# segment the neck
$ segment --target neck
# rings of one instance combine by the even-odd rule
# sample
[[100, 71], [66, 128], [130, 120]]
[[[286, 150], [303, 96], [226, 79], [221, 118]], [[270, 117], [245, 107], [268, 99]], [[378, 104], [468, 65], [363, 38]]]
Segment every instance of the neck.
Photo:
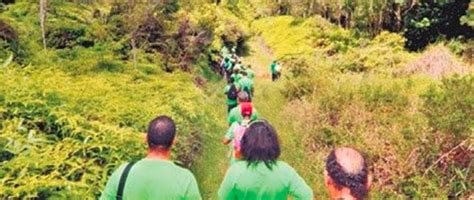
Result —
[[356, 200], [356, 198], [355, 198], [350, 194], [350, 190], [347, 188], [343, 188], [342, 190], [335, 192], [335, 195], [334, 192], [331, 199], [344, 200]]
[[159, 160], [170, 160], [171, 155], [171, 151], [169, 150], [148, 150], [148, 152], [146, 158], [150, 159]]

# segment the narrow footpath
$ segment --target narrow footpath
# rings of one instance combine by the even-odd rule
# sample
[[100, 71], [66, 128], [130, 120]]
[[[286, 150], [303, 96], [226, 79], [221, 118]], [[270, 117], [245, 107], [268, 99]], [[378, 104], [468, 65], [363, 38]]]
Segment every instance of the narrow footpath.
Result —
[[[296, 167], [303, 158], [302, 148], [297, 148], [299, 139], [294, 137], [294, 132], [293, 128], [283, 114], [287, 101], [283, 96], [281, 92], [283, 85], [281, 81], [276, 82], [272, 82], [269, 73], [269, 66], [274, 58], [269, 48], [267, 48], [263, 40], [258, 37], [254, 37], [248, 42], [251, 50], [250, 55], [243, 57], [243, 61], [245, 65], [250, 64], [256, 73], [254, 106], [259, 113], [261, 118], [268, 120], [276, 129], [279, 135], [282, 147], [282, 155], [281, 159]], [[225, 85], [224, 80], [220, 83], [216, 84], [209, 88], [210, 102], [217, 109], [221, 110], [220, 114], [222, 121], [219, 122], [220, 126], [216, 128], [209, 134], [213, 136], [204, 138], [202, 155], [197, 160], [192, 170], [195, 174], [198, 181], [203, 199], [217, 199], [217, 192], [221, 182], [230, 163], [227, 156], [229, 148], [221, 143], [222, 138], [228, 126], [226, 124], [227, 112], [226, 114], [225, 96], [222, 91]]]

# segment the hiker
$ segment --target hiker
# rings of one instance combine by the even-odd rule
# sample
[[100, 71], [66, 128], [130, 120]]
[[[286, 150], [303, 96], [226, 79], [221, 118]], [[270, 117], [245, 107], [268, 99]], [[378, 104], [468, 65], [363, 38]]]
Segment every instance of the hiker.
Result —
[[247, 76], [253, 81], [255, 77], [255, 73], [252, 69], [252, 66], [250, 65], [249, 64], [245, 70], [247, 72]]
[[270, 68], [270, 70], [272, 78], [272, 81], [276, 81], [279, 77], [280, 73], [280, 67], [276, 60], [275, 60], [271, 63]]
[[331, 151], [326, 161], [325, 180], [325, 184], [329, 192], [331, 199], [348, 199], [361, 200], [367, 198], [369, 188], [371, 184], [371, 178], [369, 174], [367, 163], [365, 159], [357, 150], [351, 148], [343, 147], [341, 148], [337, 148]]
[[247, 92], [248, 95], [249, 93], [249, 97], [250, 101], [252, 100], [254, 91], [254, 85], [253, 81], [249, 78], [247, 72], [245, 71], [241, 71], [241, 77], [238, 82], [239, 86], [241, 90]]
[[222, 183], [219, 189], [218, 194], [219, 199], [225, 200], [236, 199], [263, 200], [271, 199], [274, 200], [286, 200], [289, 196], [293, 199], [309, 200], [313, 198], [313, 193], [311, 189], [293, 168], [285, 162], [278, 160], [280, 153], [280, 146], [277, 134], [273, 127], [267, 121], [257, 121], [250, 124], [243, 136], [240, 143], [240, 149], [241, 159], [230, 166]]
[[230, 78], [232, 74], [232, 68], [233, 64], [232, 63], [232, 59], [229, 57], [227, 57], [223, 60], [225, 60], [224, 67], [224, 71], [225, 69], [227, 79], [231, 79]]
[[201, 199], [197, 183], [193, 174], [188, 170], [175, 165], [170, 159], [171, 153], [171, 149], [175, 141], [176, 128], [173, 120], [166, 116], [159, 116], [149, 123], [146, 139], [148, 146], [148, 152], [146, 157], [136, 162], [121, 165], [110, 177], [100, 198], [102, 200], [128, 199], [131, 200], [138, 199], [142, 200], [151, 199]]
[[233, 78], [235, 83], [237, 84], [241, 81], [240, 80], [242, 77], [241, 72], [240, 74], [240, 69], [236, 67], [234, 67], [233, 72], [231, 76], [231, 78]]
[[[241, 109], [240, 105], [243, 103], [248, 102], [250, 102], [249, 96], [246, 92], [240, 91], [238, 94], [237, 103], [238, 101], [238, 106], [232, 109], [229, 114], [227, 120], [230, 126], [235, 122], [241, 122], [243, 119], [243, 117], [241, 113]], [[253, 106], [251, 118], [253, 120], [257, 120], [259, 116], [257, 111]]]
[[223, 144], [227, 145], [232, 142], [232, 150], [231, 163], [233, 163], [237, 160], [241, 158], [240, 153], [240, 142], [243, 135], [248, 127], [252, 121], [251, 117], [252, 115], [253, 110], [252, 105], [250, 102], [246, 102], [242, 104], [241, 103], [240, 109], [241, 108], [240, 112], [244, 119], [240, 122], [234, 122], [228, 130], [224, 137], [223, 142]]
[[238, 105], [237, 99], [239, 91], [239, 88], [237, 84], [236, 85], [233, 77], [231, 77], [228, 82], [224, 90], [224, 94], [226, 94], [227, 98], [227, 103], [228, 107], [227, 112], [230, 113], [230, 111]]
[[245, 70], [244, 69], [244, 65], [243, 65], [241, 60], [240, 59], [236, 62], [236, 66], [235, 64], [234, 68], [237, 68], [241, 71]]

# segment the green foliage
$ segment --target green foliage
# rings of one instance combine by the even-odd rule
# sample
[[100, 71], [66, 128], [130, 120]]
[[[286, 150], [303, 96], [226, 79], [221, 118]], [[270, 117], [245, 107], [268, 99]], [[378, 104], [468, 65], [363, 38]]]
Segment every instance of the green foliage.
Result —
[[435, 129], [449, 134], [453, 134], [455, 137], [464, 138], [469, 137], [472, 133], [474, 126], [474, 76], [468, 74], [467, 76], [444, 79], [440, 89], [433, 86], [424, 94], [425, 104], [423, 111], [427, 116], [431, 126]]
[[173, 117], [178, 124], [179, 142], [175, 152], [175, 158], [185, 166], [189, 166], [200, 149], [199, 137], [203, 137], [204, 128], [212, 125], [214, 121], [203, 107], [204, 96], [194, 85], [188, 76], [183, 74], [164, 74], [149, 76], [144, 79], [137, 79], [135, 73], [83, 75], [72, 77], [58, 70], [52, 70], [47, 68], [37, 69], [26, 68], [21, 70], [7, 68], [2, 70], [1, 82], [5, 84], [0, 90], [0, 112], [1, 126], [0, 147], [2, 164], [0, 168], [2, 185], [0, 190], [3, 197], [7, 196], [20, 198], [31, 197], [47, 198], [58, 197], [64, 198], [93, 197], [99, 195], [110, 173], [122, 163], [134, 159], [139, 159], [145, 151], [142, 134], [146, 129], [147, 122], [157, 115], [165, 114]]
[[[372, 39], [313, 18], [299, 19], [289, 16], [280, 16], [257, 19], [252, 25], [253, 29], [264, 39], [275, 54], [283, 63], [283, 74], [287, 79], [284, 83], [283, 95], [290, 101], [282, 113], [291, 120], [299, 139], [295, 139], [301, 146], [293, 144], [288, 149], [303, 148], [303, 159], [305, 164], [299, 167], [299, 171], [309, 171], [321, 168], [326, 153], [335, 146], [349, 146], [356, 147], [367, 153], [375, 177], [372, 198], [394, 199], [407, 197], [412, 198], [464, 198], [470, 196], [469, 171], [472, 165], [469, 147], [469, 138], [473, 129], [472, 114], [472, 77], [445, 79], [440, 87], [430, 86], [439, 84], [437, 80], [417, 75], [408, 76], [397, 75], [398, 71], [405, 69], [412, 59], [417, 57], [417, 53], [408, 53], [404, 49], [406, 39], [400, 35], [383, 31]], [[324, 187], [316, 180], [321, 180], [321, 176], [308, 173], [307, 178], [314, 181], [315, 188]], [[466, 142], [452, 151], [449, 155], [436, 163], [439, 158], [462, 142]]]

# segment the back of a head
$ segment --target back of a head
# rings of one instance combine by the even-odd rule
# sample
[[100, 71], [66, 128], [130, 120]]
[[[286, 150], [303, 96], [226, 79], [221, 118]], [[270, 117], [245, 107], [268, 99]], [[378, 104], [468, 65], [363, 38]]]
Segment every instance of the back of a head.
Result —
[[241, 102], [250, 102], [250, 99], [248, 93], [244, 91], [242, 91], [238, 93], [238, 101]]
[[349, 189], [352, 196], [358, 200], [365, 199], [368, 193], [368, 168], [367, 163], [363, 155], [356, 150], [352, 148], [343, 147], [341, 148], [337, 148], [331, 151], [326, 161], [326, 170], [329, 176], [334, 183], [337, 189], [339, 190], [345, 187]]
[[171, 147], [173, 143], [175, 137], [176, 131], [176, 127], [174, 122], [170, 117], [166, 116], [158, 116], [149, 123], [147, 134], [147, 140], [149, 149], [153, 149], [154, 150], [158, 149], [165, 150], [169, 150]]
[[247, 76], [248, 75], [247, 71], [242, 71], [240, 72], [243, 76]]
[[272, 169], [272, 166], [280, 156], [280, 147], [279, 140], [277, 134], [275, 130], [268, 122], [264, 121], [259, 121], [251, 124], [243, 136], [241, 142], [241, 153], [245, 161], [247, 161], [249, 165], [256, 164], [260, 162], [264, 162], [268, 168]]

